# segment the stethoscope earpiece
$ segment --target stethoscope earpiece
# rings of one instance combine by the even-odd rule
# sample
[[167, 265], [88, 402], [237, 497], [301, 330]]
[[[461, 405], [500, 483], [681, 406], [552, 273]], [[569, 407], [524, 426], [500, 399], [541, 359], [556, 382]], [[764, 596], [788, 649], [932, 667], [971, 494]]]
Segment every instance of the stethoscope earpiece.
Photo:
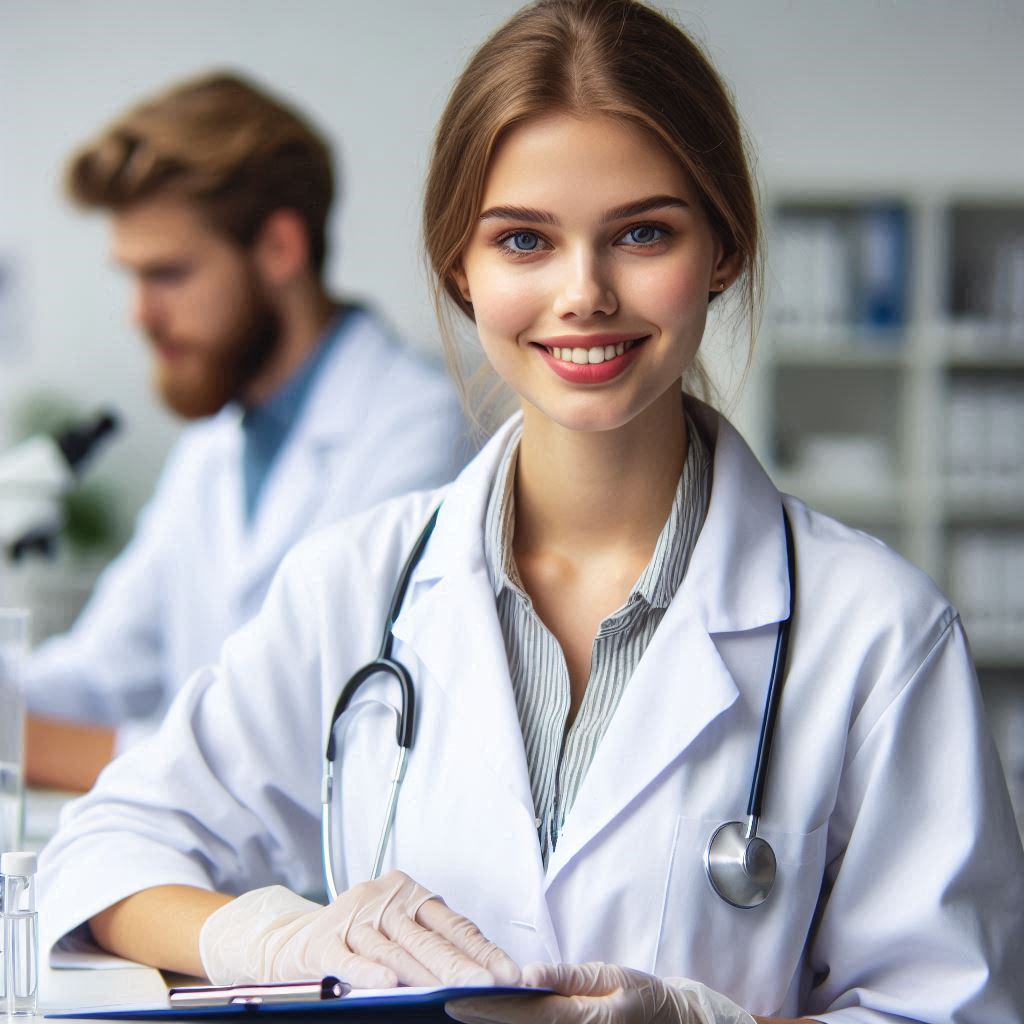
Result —
[[773, 849], [767, 841], [753, 833], [749, 822], [732, 821], [720, 825], [712, 834], [706, 847], [704, 860], [706, 872], [711, 885], [718, 896], [731, 905], [740, 909], [752, 909], [763, 903], [770, 893], [776, 879], [776, 860]]

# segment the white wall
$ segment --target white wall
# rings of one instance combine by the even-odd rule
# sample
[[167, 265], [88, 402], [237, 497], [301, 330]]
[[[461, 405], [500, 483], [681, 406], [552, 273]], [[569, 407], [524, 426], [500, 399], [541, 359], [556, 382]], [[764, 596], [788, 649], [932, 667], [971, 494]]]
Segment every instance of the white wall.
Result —
[[[336, 246], [331, 283], [375, 300], [417, 343], [432, 346], [433, 328], [418, 251], [418, 199], [431, 130], [453, 77], [477, 41], [518, 5], [510, 0], [412, 0], [367, 4], [344, 0], [178, 0], [172, 4], [117, 0], [4, 0], [0, 6], [0, 254], [11, 254], [22, 274], [25, 304], [14, 356], [0, 344], [0, 407], [28, 388], [52, 385], [93, 405], [113, 401], [124, 413], [128, 429], [105, 461], [105, 472], [128, 480], [132, 503], [144, 496], [177, 427], [149, 399], [145, 352], [123, 317], [127, 286], [107, 263], [103, 222], [69, 210], [59, 197], [59, 170], [68, 151], [134, 98], [185, 74], [225, 64], [254, 74], [308, 110], [336, 145], [344, 168], [344, 199], [332, 233]], [[767, 186], [783, 180], [918, 184], [984, 184], [1020, 189], [1024, 173], [1020, 99], [1024, 92], [1024, 5], [1015, 0], [964, 3], [929, 0], [704, 0], [674, 6], [683, 22], [702, 38], [731, 84], [760, 155], [761, 176]]]

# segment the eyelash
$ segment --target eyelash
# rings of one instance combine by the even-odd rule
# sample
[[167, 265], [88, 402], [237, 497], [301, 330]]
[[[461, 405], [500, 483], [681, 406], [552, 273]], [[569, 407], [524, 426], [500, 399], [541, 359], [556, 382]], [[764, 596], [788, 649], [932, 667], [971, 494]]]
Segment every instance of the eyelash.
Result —
[[[505, 232], [495, 239], [495, 245], [506, 255], [513, 259], [519, 260], [532, 257], [544, 249], [538, 248], [528, 250], [514, 249], [507, 244], [518, 236], [528, 235], [536, 238], [540, 242], [547, 242], [538, 232], [522, 229], [515, 229]], [[624, 243], [630, 247], [636, 249], [652, 249], [664, 242], [675, 233], [671, 229], [663, 224], [649, 223], [634, 224], [617, 236], [617, 242], [634, 232], [647, 229], [659, 232], [659, 237], [649, 242], [640, 242]]]

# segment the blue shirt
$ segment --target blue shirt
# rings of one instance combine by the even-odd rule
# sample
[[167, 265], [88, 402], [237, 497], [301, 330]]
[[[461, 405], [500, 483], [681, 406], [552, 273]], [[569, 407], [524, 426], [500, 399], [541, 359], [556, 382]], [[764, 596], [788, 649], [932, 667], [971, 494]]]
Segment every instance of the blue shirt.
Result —
[[292, 426], [296, 421], [332, 346], [337, 343], [347, 321], [350, 308], [345, 308], [334, 317], [322, 339], [283, 386], [262, 404], [245, 409], [241, 423], [243, 434], [243, 464], [244, 506], [246, 523], [251, 524], [254, 520], [263, 486]]

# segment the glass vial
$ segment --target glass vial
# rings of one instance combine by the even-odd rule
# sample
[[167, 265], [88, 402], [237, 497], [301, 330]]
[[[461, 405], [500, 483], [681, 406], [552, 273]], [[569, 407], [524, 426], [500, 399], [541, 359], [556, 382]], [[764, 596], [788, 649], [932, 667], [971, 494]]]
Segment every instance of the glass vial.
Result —
[[3, 879], [3, 949], [4, 989], [8, 1019], [33, 1016], [38, 1010], [39, 963], [38, 913], [36, 909], [35, 882], [37, 859], [33, 852], [8, 852], [0, 856], [0, 875]]
[[25, 609], [0, 607], [0, 853], [21, 849], [23, 830], [23, 796], [24, 700], [22, 690], [22, 666], [29, 649], [29, 633], [30, 613]]

